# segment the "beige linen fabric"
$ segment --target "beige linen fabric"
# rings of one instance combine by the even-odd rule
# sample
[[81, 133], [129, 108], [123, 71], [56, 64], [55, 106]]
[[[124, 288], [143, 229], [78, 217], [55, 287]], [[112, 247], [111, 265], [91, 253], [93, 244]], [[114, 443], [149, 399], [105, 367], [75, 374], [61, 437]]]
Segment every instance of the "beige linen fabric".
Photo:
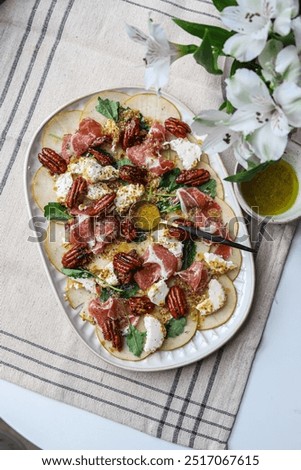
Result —
[[[195, 0], [134, 0], [26, 0], [6, 0], [0, 7], [1, 37], [1, 98], [1, 208], [2, 212], [1, 227], [2, 252], [1, 261], [2, 284], [1, 303], [1, 377], [42, 394], [122, 423], [163, 439], [198, 449], [225, 449], [236, 416], [257, 346], [260, 340], [295, 227], [291, 225], [272, 227], [255, 227], [255, 243], [260, 247], [256, 262], [257, 283], [255, 300], [247, 321], [238, 333], [227, 345], [204, 360], [179, 369], [158, 373], [138, 373], [124, 371], [104, 363], [81, 342], [57, 303], [43, 268], [36, 244], [28, 242], [28, 237], [33, 234], [29, 227], [28, 213], [25, 204], [23, 181], [24, 155], [35, 130], [48, 115], [68, 101], [103, 88], [143, 85], [142, 48], [127, 39], [124, 26], [125, 20], [145, 30], [149, 11], [154, 20], [163, 24], [173, 42], [193, 43], [193, 39], [170, 21], [172, 16], [198, 22], [218, 23], [215, 9], [209, 1]], [[218, 106], [221, 102], [220, 79], [210, 76], [197, 65], [190, 56], [173, 64], [168, 92], [177, 97], [194, 111]], [[228, 155], [226, 165], [232, 169], [233, 162]], [[272, 242], [265, 239], [266, 232], [272, 238]]]

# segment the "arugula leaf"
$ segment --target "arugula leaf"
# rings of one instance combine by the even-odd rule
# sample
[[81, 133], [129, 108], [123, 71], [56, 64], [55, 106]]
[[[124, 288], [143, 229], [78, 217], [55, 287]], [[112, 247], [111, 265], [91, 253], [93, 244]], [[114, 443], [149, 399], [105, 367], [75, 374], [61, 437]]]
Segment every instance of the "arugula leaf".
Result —
[[180, 168], [175, 168], [170, 171], [166, 173], [162, 176], [160, 181], [159, 188], [162, 187], [166, 188], [166, 192], [171, 192], [177, 189], [181, 186], [175, 181], [181, 172]]
[[219, 55], [219, 50], [214, 49], [212, 42], [211, 35], [208, 29], [206, 29], [202, 42], [198, 49], [194, 52], [193, 56], [197, 63], [203, 66], [209, 73], [217, 75], [221, 75], [223, 72], [218, 66], [217, 60]]
[[83, 279], [96, 277], [89, 271], [84, 269], [76, 269], [62, 268], [61, 272], [67, 276], [70, 277], [77, 279], [75, 278], [81, 278]]
[[181, 270], [185, 270], [185, 269], [189, 268], [194, 261], [196, 253], [196, 245], [194, 241], [190, 239], [183, 241], [183, 251], [182, 266]]
[[44, 217], [48, 219], [49, 220], [68, 221], [72, 217], [68, 212], [67, 208], [64, 206], [58, 203], [54, 202], [49, 202], [44, 208]]
[[135, 295], [136, 295], [137, 291], [138, 293], [139, 287], [136, 283], [132, 283], [132, 284], [121, 285], [122, 292], [120, 292], [120, 297], [128, 299]]
[[117, 167], [119, 168], [125, 165], [129, 165], [133, 166], [133, 163], [127, 158], [123, 158], [117, 161]]
[[241, 172], [234, 174], [223, 179], [226, 181], [232, 182], [236, 182], [238, 183], [246, 181], [250, 181], [260, 172], [264, 170], [274, 163], [276, 163], [273, 161], [269, 161], [253, 166], [250, 169], [241, 171]]
[[158, 201], [157, 204], [157, 206], [160, 212], [163, 213], [167, 213], [174, 212], [180, 209], [181, 209], [181, 207], [180, 202], [176, 203], [173, 202], [170, 198], [166, 198], [166, 199]]
[[129, 349], [134, 355], [138, 357], [142, 354], [144, 343], [146, 336], [146, 332], [141, 332], [135, 327], [131, 324], [129, 324], [129, 332], [126, 336], [126, 342]]
[[140, 113], [139, 115], [140, 125], [140, 129], [142, 130], [146, 130], [148, 132], [150, 130], [150, 126], [145, 120], [144, 116]]
[[211, 45], [221, 50], [222, 50], [224, 44], [226, 40], [230, 38], [234, 33], [231, 32], [219, 27], [210, 25], [205, 25], [191, 22], [176, 18], [173, 18], [173, 21], [180, 27], [184, 30], [192, 35], [197, 37], [203, 39], [207, 29], [210, 33]]
[[187, 321], [186, 317], [180, 317], [182, 318], [174, 319], [176, 318], [171, 318], [165, 325], [167, 333], [167, 337], [172, 338], [176, 337], [183, 333], [184, 330], [187, 323]]
[[111, 289], [102, 287], [101, 293], [99, 297], [100, 301], [104, 302], [106, 301], [112, 296], [113, 292]]
[[119, 117], [119, 113], [120, 103], [118, 102], [107, 99], [103, 99], [100, 97], [98, 97], [98, 103], [95, 108], [99, 113], [103, 115], [109, 119], [113, 119], [116, 123], [118, 121]]
[[217, 187], [216, 180], [214, 179], [210, 179], [209, 181], [205, 183], [198, 187], [198, 189], [204, 193], [209, 195], [213, 198], [217, 197], [216, 196], [216, 185]]

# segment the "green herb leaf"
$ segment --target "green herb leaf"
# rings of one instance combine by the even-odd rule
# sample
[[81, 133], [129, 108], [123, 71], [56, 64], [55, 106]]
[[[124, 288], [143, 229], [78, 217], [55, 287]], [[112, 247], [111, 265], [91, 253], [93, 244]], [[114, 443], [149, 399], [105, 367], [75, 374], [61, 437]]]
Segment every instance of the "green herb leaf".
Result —
[[140, 125], [140, 129], [142, 130], [146, 130], [148, 132], [150, 130], [150, 126], [145, 120], [144, 116], [140, 113], [139, 115]]
[[167, 337], [172, 338], [176, 337], [183, 333], [184, 330], [187, 323], [187, 321], [186, 317], [182, 317], [177, 319], [173, 318], [168, 321], [165, 326], [166, 328], [167, 333]]
[[107, 99], [103, 99], [100, 97], [98, 97], [98, 103], [95, 108], [99, 113], [103, 115], [109, 119], [113, 119], [116, 123], [118, 121], [119, 117], [119, 111], [120, 103], [118, 102]]
[[194, 241], [190, 239], [189, 240], [185, 240], [183, 243], [183, 249], [182, 268], [180, 269], [184, 270], [190, 267], [192, 263], [193, 263], [196, 255], [196, 245]]
[[237, 2], [234, 0], [212, 0], [212, 2], [216, 8], [217, 10], [221, 11], [226, 7], [233, 6], [237, 6]]
[[234, 182], [238, 183], [246, 181], [250, 181], [260, 172], [264, 170], [274, 163], [276, 163], [273, 161], [268, 161], [255, 166], [248, 170], [244, 170], [234, 175], [229, 176], [224, 179], [225, 181]]
[[84, 269], [76, 269], [62, 268], [61, 272], [67, 276], [70, 277], [77, 279], [75, 278], [81, 278], [83, 279], [96, 277], [89, 271]]
[[185, 21], [177, 18], [173, 18], [173, 21], [180, 27], [187, 32], [196, 37], [203, 39], [207, 29], [210, 33], [212, 46], [216, 47], [221, 51], [226, 40], [230, 38], [234, 33], [228, 31], [222, 28], [216, 26], [199, 24], [197, 23]]
[[213, 198], [217, 197], [216, 196], [216, 185], [217, 187], [216, 180], [214, 179], [210, 179], [209, 181], [205, 183], [198, 187], [198, 189], [204, 193], [209, 195]]
[[181, 186], [177, 182], [176, 184], [176, 179], [182, 171], [179, 168], [175, 168], [170, 171], [166, 173], [162, 176], [160, 181], [159, 188], [162, 187], [166, 188], [166, 192], [171, 192], [177, 189]]
[[123, 298], [128, 299], [136, 295], [136, 294], [139, 290], [139, 286], [135, 283], [130, 283], [132, 284], [121, 285], [120, 287], [122, 288], [122, 292], [120, 292], [120, 297]]
[[202, 43], [193, 55], [197, 63], [203, 66], [207, 71], [209, 73], [217, 75], [221, 75], [223, 72], [218, 67], [217, 61], [219, 54], [219, 50], [214, 50], [209, 30], [206, 31], [203, 37]]
[[44, 208], [44, 215], [48, 220], [67, 221], [72, 217], [68, 212], [68, 211], [66, 207], [58, 203], [54, 202], [49, 202]]
[[133, 166], [133, 163], [127, 158], [123, 158], [117, 161], [117, 167], [119, 168], [125, 165], [129, 165]]
[[146, 332], [141, 332], [135, 327], [131, 324], [129, 326], [129, 332], [126, 336], [126, 342], [129, 349], [134, 355], [138, 357], [142, 354], [144, 343], [146, 336]]
[[105, 302], [112, 296], [113, 292], [112, 290], [108, 288], [102, 287], [101, 293], [99, 297], [100, 301]]
[[168, 198], [165, 199], [158, 202], [157, 201], [157, 206], [160, 212], [163, 213], [167, 213], [174, 212], [180, 209], [181, 209], [181, 207], [180, 202], [176, 203], [174, 203], [172, 199]]

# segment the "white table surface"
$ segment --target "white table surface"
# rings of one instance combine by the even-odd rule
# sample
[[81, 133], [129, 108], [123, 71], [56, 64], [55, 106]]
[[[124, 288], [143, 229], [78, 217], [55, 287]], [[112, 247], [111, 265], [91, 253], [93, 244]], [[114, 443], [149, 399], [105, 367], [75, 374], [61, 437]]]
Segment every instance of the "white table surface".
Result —
[[[300, 300], [301, 278], [301, 223], [300, 223], [284, 268], [283, 273], [264, 334], [254, 362], [240, 409], [229, 443], [229, 449], [237, 450], [246, 449], [301, 449], [301, 313]], [[181, 449], [182, 447], [171, 444], [81, 410], [47, 398], [1, 380], [0, 395], [0, 416], [20, 433], [42, 449], [76, 449], [80, 450], [99, 449]]]

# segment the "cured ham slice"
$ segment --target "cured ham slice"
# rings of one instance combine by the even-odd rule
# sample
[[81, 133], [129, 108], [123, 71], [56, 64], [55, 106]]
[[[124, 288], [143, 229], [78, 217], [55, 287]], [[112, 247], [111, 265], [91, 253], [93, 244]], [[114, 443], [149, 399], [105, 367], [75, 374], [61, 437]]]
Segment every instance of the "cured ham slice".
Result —
[[93, 253], [98, 254], [102, 252], [106, 246], [117, 238], [118, 234], [119, 224], [116, 218], [110, 216], [98, 222], [95, 218], [84, 215], [82, 215], [75, 218], [70, 225], [69, 240], [71, 244], [89, 244]]
[[191, 287], [194, 292], [201, 293], [207, 286], [210, 280], [210, 275], [208, 269], [203, 262], [199, 261], [195, 261], [187, 270], [181, 271], [177, 273], [181, 279]]
[[118, 236], [119, 224], [116, 218], [112, 217], [108, 217], [100, 221], [96, 222], [95, 227], [94, 234], [96, 242], [91, 251], [95, 254], [102, 253], [107, 245], [115, 240]]
[[159, 123], [154, 123], [149, 132], [148, 136], [143, 143], [128, 148], [126, 152], [129, 159], [137, 166], [144, 166], [147, 168], [153, 173], [159, 176], [169, 171], [174, 167], [174, 163], [168, 160], [164, 159], [165, 158], [159, 154], [163, 147], [162, 145], [165, 140], [165, 128]]
[[63, 137], [62, 146], [61, 155], [67, 162], [68, 164], [70, 161], [70, 159], [73, 154], [73, 149], [71, 144], [71, 140], [72, 134], [65, 134]]
[[63, 138], [62, 153], [63, 158], [70, 159], [70, 156], [73, 155], [79, 156], [86, 152], [90, 146], [91, 146], [102, 137], [102, 129], [101, 124], [94, 120], [90, 118], [86, 118], [79, 123], [79, 129], [72, 135], [68, 134]]
[[145, 290], [152, 286], [152, 284], [160, 279], [167, 279], [171, 277], [176, 271], [178, 266], [178, 260], [168, 249], [163, 246], [159, 244], [152, 244], [146, 251], [143, 257], [143, 268], [137, 272], [134, 276], [134, 278], [138, 285], [141, 289]]
[[128, 319], [132, 324], [136, 324], [139, 320], [140, 316], [135, 316], [129, 313], [126, 306], [125, 302], [121, 299], [110, 297], [107, 301], [101, 302], [99, 298], [91, 300], [88, 307], [89, 314], [94, 318], [101, 328], [107, 319], [118, 320], [119, 324], [122, 329], [127, 328], [128, 324]]
[[204, 208], [208, 202], [211, 198], [205, 194], [195, 187], [189, 188], [179, 188], [176, 193], [181, 205], [181, 209], [183, 213], [187, 214], [191, 208]]
[[91, 217], [87, 216], [79, 216], [72, 220], [70, 225], [69, 240], [71, 244], [86, 244], [93, 241], [95, 237], [94, 236], [94, 232], [93, 221]]

